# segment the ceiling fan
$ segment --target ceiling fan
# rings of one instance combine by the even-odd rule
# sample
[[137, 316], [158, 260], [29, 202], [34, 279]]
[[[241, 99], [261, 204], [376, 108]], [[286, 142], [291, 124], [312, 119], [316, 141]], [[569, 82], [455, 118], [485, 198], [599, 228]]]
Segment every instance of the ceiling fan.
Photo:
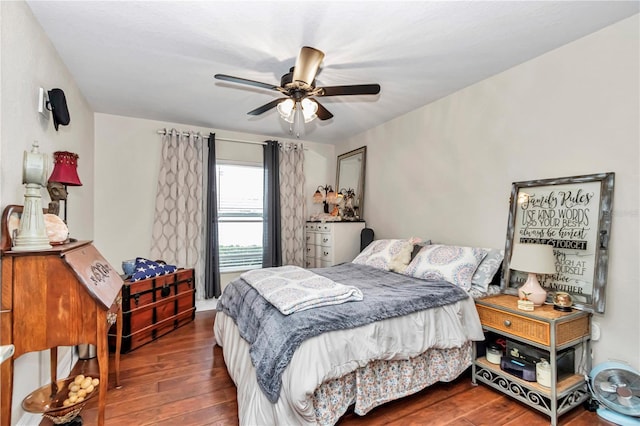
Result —
[[300, 51], [294, 67], [290, 68], [289, 72], [283, 75], [279, 86], [261, 82], [223, 74], [216, 74], [214, 78], [231, 82], [244, 84], [276, 91], [286, 96], [274, 100], [249, 112], [248, 115], [259, 115], [276, 107], [282, 118], [291, 124], [290, 131], [298, 137], [303, 133], [304, 125], [317, 117], [321, 120], [332, 119], [332, 115], [315, 97], [354, 95], [374, 95], [380, 92], [380, 84], [367, 84], [336, 86], [316, 87], [315, 79], [324, 56], [323, 52], [312, 47], [304, 46]]

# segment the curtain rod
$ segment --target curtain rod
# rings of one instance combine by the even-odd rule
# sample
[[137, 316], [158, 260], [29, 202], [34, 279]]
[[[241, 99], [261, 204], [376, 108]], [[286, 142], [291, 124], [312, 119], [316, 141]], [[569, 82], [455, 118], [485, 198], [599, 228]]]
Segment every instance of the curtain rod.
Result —
[[[266, 145], [266, 143], [261, 141], [252, 141], [235, 139], [216, 137], [216, 140], [232, 142], [241, 143], [255, 144]], [[167, 130], [165, 129], [161, 129], [157, 131], [158, 134], [165, 135], [167, 134]], [[178, 132], [183, 136], [188, 136], [189, 132], [182, 131]], [[202, 136], [204, 140], [205, 139], [207, 140], [210, 138], [207, 136]]]

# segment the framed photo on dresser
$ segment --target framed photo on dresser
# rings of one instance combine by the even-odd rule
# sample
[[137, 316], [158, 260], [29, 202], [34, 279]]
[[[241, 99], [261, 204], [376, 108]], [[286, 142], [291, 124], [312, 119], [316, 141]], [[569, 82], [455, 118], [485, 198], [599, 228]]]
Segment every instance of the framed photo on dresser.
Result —
[[541, 285], [548, 291], [548, 301], [558, 291], [570, 293], [575, 308], [601, 313], [605, 311], [605, 290], [607, 279], [608, 258], [614, 185], [614, 173], [595, 174], [561, 178], [514, 182], [512, 186], [501, 286], [504, 293], [517, 294], [517, 290], [527, 279], [527, 273], [509, 269], [513, 246], [517, 243], [551, 244], [554, 249], [556, 273], [539, 276]]

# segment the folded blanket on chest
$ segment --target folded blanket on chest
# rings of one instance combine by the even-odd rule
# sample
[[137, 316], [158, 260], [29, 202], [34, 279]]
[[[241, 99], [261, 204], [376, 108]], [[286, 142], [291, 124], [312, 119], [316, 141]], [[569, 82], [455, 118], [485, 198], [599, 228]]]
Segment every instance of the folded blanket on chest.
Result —
[[363, 298], [362, 293], [358, 288], [341, 284], [303, 268], [292, 265], [286, 266], [252, 270], [242, 274], [241, 278], [254, 288], [269, 302], [285, 315], [316, 307], [332, 305], [353, 301], [359, 301]]
[[359, 288], [364, 296], [362, 301], [320, 307], [285, 315], [279, 311], [242, 278], [236, 279], [227, 285], [217, 304], [217, 309], [231, 317], [237, 325], [241, 336], [249, 343], [251, 360], [256, 369], [257, 380], [260, 387], [270, 401], [275, 403], [279, 398], [281, 383], [281, 376], [299, 345], [305, 340], [325, 332], [358, 327], [372, 322], [407, 314], [420, 310], [451, 304], [469, 297], [464, 290], [444, 281], [426, 281], [391, 272], [385, 271], [364, 265], [346, 263], [341, 265], [313, 270], [314, 272], [333, 280]]

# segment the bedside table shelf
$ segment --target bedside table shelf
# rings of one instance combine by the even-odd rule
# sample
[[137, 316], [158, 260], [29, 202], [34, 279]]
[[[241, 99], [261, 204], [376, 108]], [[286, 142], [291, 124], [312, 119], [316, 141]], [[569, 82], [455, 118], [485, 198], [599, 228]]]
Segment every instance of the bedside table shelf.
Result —
[[[544, 387], [536, 382], [528, 382], [501, 370], [499, 366], [491, 363], [483, 357], [476, 359], [474, 367], [474, 381], [480, 381], [550, 416], [553, 410], [551, 402], [552, 396], [551, 388]], [[556, 418], [573, 408], [587, 399], [589, 395], [586, 389], [584, 376], [575, 374], [561, 380], [556, 387]], [[556, 424], [553, 420], [551, 424]]]
[[[533, 311], [517, 310], [517, 297], [509, 295], [497, 295], [477, 300], [476, 305], [483, 328], [497, 335], [529, 345], [549, 352], [549, 360], [551, 371], [551, 388], [521, 379], [501, 369], [499, 365], [488, 362], [485, 357], [474, 357], [472, 372], [473, 383], [482, 382], [550, 416], [552, 425], [556, 426], [558, 417], [589, 398], [585, 377], [580, 374], [574, 374], [557, 381], [557, 355], [560, 350], [585, 344], [585, 353], [590, 354], [590, 313], [581, 311], [564, 312], [556, 311], [549, 305], [538, 307]], [[586, 371], [590, 370], [590, 355], [585, 358]]]

